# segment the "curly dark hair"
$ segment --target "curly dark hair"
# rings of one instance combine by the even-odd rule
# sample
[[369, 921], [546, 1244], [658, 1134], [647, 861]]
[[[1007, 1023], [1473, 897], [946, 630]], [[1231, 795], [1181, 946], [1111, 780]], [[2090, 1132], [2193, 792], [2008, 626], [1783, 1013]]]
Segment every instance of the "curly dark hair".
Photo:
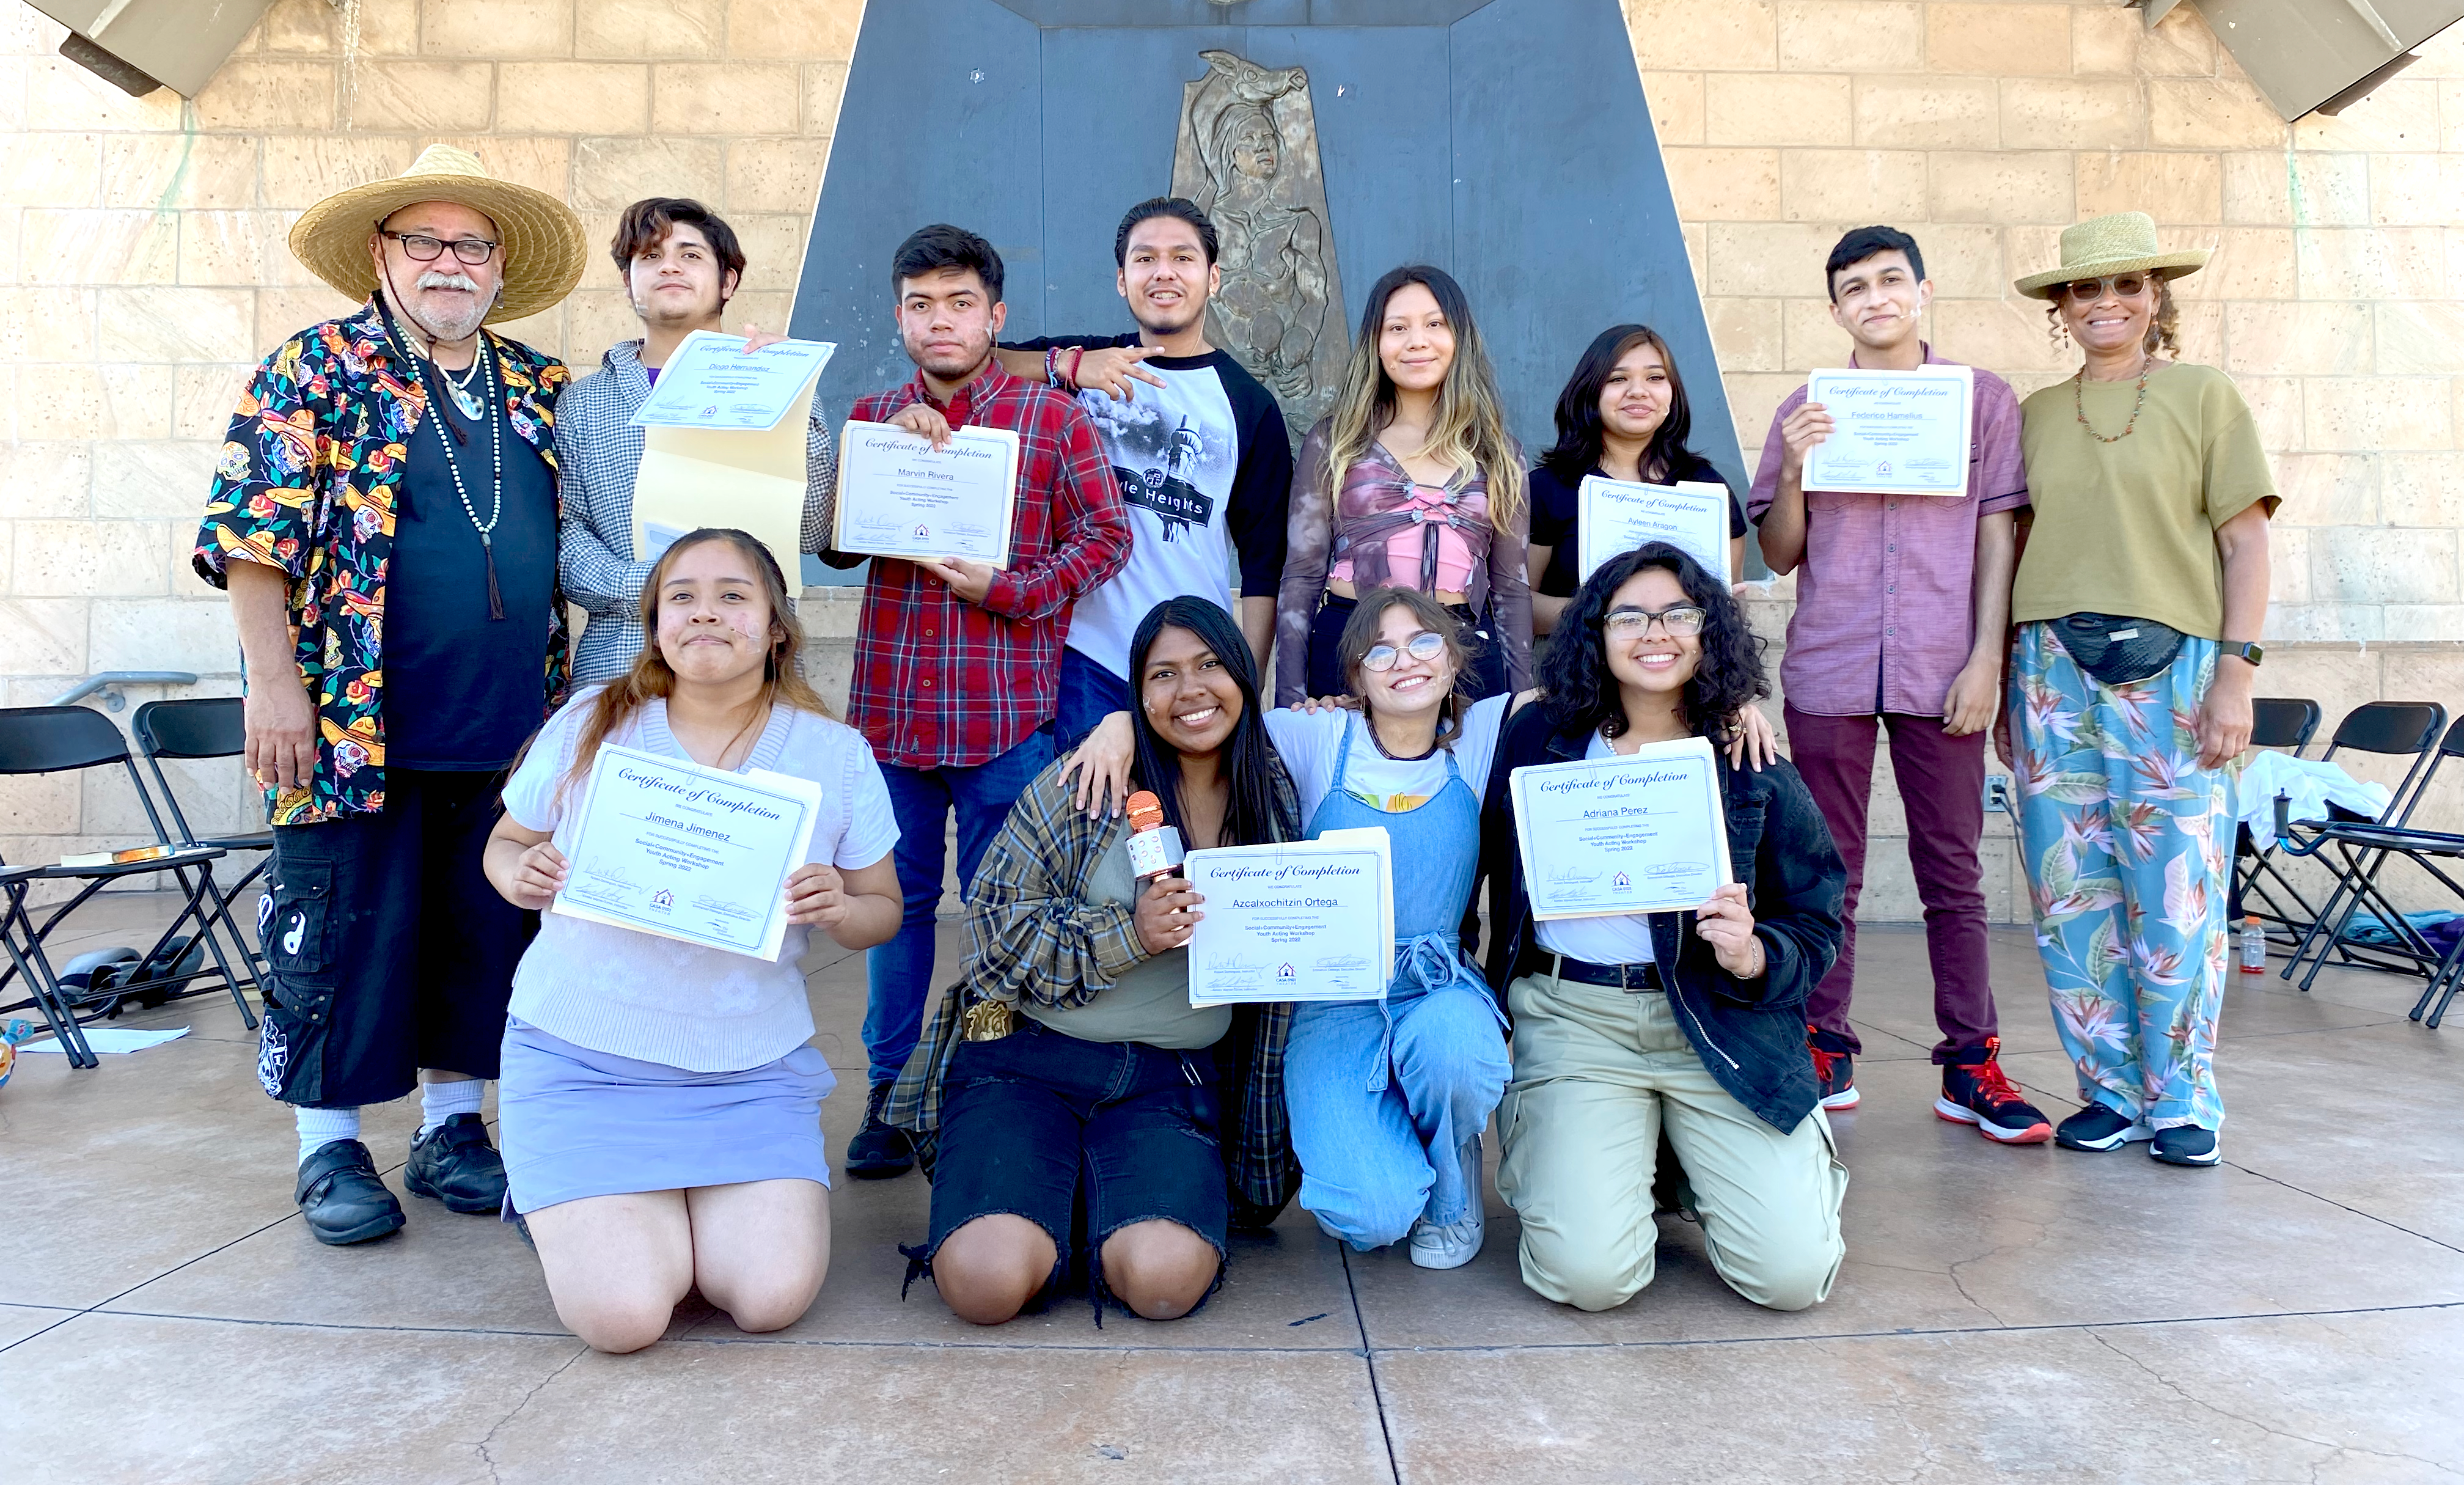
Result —
[[1728, 587], [1674, 544], [1656, 541], [1605, 562], [1575, 592], [1540, 664], [1542, 703], [1560, 731], [1593, 730], [1614, 738], [1627, 726], [1619, 687], [1606, 661], [1603, 623], [1615, 592], [1645, 568], [1661, 568], [1674, 575], [1689, 601], [1706, 610], [1700, 660], [1683, 694], [1683, 706], [1689, 730], [1724, 747], [1730, 740], [1732, 717], [1743, 705], [1771, 695], [1763, 655], [1764, 642], [1752, 632]]

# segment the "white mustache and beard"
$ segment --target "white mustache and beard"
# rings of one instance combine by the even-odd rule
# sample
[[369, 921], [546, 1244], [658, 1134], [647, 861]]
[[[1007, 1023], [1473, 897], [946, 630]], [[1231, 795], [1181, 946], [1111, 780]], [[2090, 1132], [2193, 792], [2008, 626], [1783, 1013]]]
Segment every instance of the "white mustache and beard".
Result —
[[[421, 272], [414, 283], [414, 297], [419, 299], [419, 311], [410, 318], [437, 341], [455, 344], [476, 334], [498, 296], [484, 296], [477, 282], [463, 273], [433, 271]], [[429, 300], [424, 290], [461, 290], [470, 297], [459, 304], [442, 295]], [[408, 307], [397, 303], [396, 308], [408, 314]]]

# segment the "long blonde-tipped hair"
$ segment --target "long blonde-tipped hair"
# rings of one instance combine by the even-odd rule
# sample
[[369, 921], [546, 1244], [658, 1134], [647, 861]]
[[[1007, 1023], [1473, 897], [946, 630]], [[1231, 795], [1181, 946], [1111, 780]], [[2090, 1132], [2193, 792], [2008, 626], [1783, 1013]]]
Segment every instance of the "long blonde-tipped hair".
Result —
[[1409, 265], [1390, 271], [1373, 285], [1346, 369], [1342, 389], [1331, 415], [1329, 453], [1331, 493], [1340, 493], [1349, 470], [1393, 416], [1397, 391], [1379, 354], [1382, 328], [1390, 298], [1408, 284], [1419, 283], [1432, 293], [1455, 340], [1454, 356], [1439, 390], [1431, 432], [1422, 452], [1438, 461], [1485, 477], [1490, 522], [1502, 531], [1523, 515], [1526, 477], [1519, 452], [1508, 432], [1493, 370], [1463, 289], [1446, 272], [1429, 265]]
[[771, 645], [764, 661], [764, 681], [755, 718], [765, 720], [773, 704], [782, 704], [826, 718], [831, 715], [825, 702], [807, 683], [801, 669], [802, 631], [793, 612], [783, 573], [766, 546], [746, 532], [731, 528], [699, 528], [675, 541], [659, 559], [640, 592], [640, 620], [645, 632], [644, 646], [629, 671], [599, 692], [578, 737], [574, 761], [559, 791], [586, 776], [604, 742], [650, 700], [670, 698], [678, 680], [659, 644], [660, 595], [671, 569], [684, 553], [710, 542], [727, 544], [749, 561], [762, 585], [769, 608]]

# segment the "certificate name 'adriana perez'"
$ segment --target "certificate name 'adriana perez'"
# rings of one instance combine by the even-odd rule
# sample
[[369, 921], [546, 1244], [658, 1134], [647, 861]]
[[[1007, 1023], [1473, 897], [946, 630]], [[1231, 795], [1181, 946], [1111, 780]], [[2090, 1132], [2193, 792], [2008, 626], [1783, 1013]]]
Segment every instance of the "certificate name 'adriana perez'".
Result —
[[1205, 900], [1204, 914], [1189, 944], [1190, 999], [1194, 1006], [1230, 1002], [1375, 999], [1384, 992], [1392, 932], [1385, 928], [1388, 866], [1378, 851], [1297, 843], [1288, 846], [1234, 848], [1192, 853], [1184, 863], [1185, 876]]
[[1695, 908], [1730, 878], [1724, 806], [1712, 745], [1701, 737], [1645, 745], [1632, 755], [1521, 768], [1510, 779], [1526, 879], [1536, 919], [1597, 917]]
[[820, 797], [812, 782], [759, 769], [738, 775], [614, 745], [603, 745], [595, 759], [571, 848], [568, 883], [552, 906], [556, 912], [723, 950], [775, 961], [786, 928], [783, 882], [807, 851]]
[[833, 545], [840, 551], [913, 559], [961, 557], [1004, 568], [1008, 565], [1020, 443], [1016, 431], [974, 426], [955, 430], [947, 446], [936, 451], [927, 440], [891, 425], [850, 420], [844, 427], [839, 447], [839, 479]]

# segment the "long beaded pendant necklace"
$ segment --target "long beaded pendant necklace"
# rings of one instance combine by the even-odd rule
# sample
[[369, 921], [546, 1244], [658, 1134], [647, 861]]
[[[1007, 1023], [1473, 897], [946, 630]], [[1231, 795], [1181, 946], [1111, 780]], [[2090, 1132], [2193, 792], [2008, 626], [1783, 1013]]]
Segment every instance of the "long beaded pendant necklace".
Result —
[[2143, 366], [2137, 381], [2136, 399], [2124, 428], [2120, 433], [2108, 436], [2098, 432], [2085, 416], [2083, 403], [2084, 364], [2074, 377], [2075, 414], [2079, 425], [2099, 442], [2110, 445], [2129, 436], [2144, 407], [2146, 388], [2153, 365], [2153, 357], [2143, 353]]
[[[496, 404], [494, 353], [483, 333], [479, 339], [474, 359], [481, 382], [482, 405], [473, 409], [455, 387], [455, 400], [473, 420], [485, 415], [491, 433], [494, 497], [491, 516], [484, 523], [479, 520], [452, 450], [453, 439], [441, 434], [459, 432], [441, 427], [439, 439], [455, 492], [482, 544], [491, 621], [501, 621], [505, 616], [493, 552], [492, 535], [501, 518], [503, 505], [502, 447], [503, 419], [494, 414]], [[436, 368], [451, 387], [452, 375], [440, 366]], [[439, 417], [449, 416], [440, 409]]]

